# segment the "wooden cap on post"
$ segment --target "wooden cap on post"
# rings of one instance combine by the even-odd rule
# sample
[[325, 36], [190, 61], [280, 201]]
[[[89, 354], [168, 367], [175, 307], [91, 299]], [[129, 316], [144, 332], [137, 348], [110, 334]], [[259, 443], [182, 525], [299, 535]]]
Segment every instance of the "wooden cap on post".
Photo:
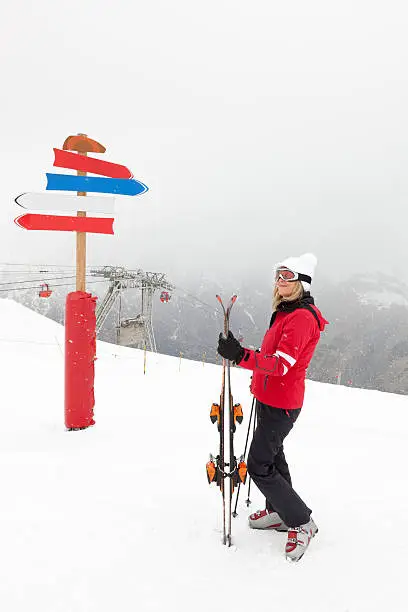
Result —
[[79, 134], [67, 137], [63, 145], [63, 150], [67, 150], [74, 151], [84, 154], [89, 153], [105, 153], [106, 149], [103, 145], [84, 134]]

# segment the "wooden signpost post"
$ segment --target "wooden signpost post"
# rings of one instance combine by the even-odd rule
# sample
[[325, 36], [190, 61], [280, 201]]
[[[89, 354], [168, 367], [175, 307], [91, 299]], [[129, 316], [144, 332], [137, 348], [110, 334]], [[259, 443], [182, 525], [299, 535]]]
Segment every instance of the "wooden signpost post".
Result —
[[[86, 285], [86, 233], [84, 232], [77, 232], [76, 243], [76, 291], [85, 291]], [[86, 211], [81, 210], [77, 212], [77, 217], [86, 217]], [[85, 176], [87, 172], [77, 171], [78, 176]], [[78, 196], [86, 197], [86, 192], [77, 192]], [[85, 157], [88, 154], [84, 153]]]
[[[106, 148], [98, 142], [88, 138], [86, 134], [81, 133], [76, 136], [69, 136], [65, 141], [63, 147], [63, 151], [77, 151], [77, 155], [87, 156], [88, 152], [101, 153], [105, 153]], [[77, 231], [76, 246], [76, 290], [85, 292], [86, 286], [86, 232]], [[86, 210], [79, 210], [76, 217], [86, 217]], [[77, 170], [77, 176], [86, 176], [86, 171], [81, 170]], [[88, 194], [85, 192], [77, 192], [77, 196], [84, 197]]]

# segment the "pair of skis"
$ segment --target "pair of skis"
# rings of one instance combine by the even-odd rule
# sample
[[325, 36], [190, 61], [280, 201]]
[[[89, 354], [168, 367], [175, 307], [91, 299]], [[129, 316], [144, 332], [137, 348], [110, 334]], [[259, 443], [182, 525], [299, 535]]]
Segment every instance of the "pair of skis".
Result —
[[[215, 457], [211, 454], [206, 466], [208, 483], [215, 482], [220, 489], [222, 495], [223, 517], [223, 544], [231, 547], [232, 498], [235, 488], [240, 483], [246, 483], [247, 469], [243, 455], [237, 460], [234, 451], [234, 435], [236, 428], [236, 422], [241, 423], [243, 419], [242, 408], [240, 404], [233, 404], [233, 398], [231, 390], [230, 367], [230, 361], [223, 358], [222, 373], [222, 384], [219, 404], [213, 402], [210, 413], [210, 418], [213, 423], [217, 422], [219, 437], [219, 453]], [[224, 316], [224, 336], [228, 337], [230, 313], [237, 298], [236, 294], [232, 296], [226, 308], [221, 298], [218, 294], [216, 297], [222, 307]]]

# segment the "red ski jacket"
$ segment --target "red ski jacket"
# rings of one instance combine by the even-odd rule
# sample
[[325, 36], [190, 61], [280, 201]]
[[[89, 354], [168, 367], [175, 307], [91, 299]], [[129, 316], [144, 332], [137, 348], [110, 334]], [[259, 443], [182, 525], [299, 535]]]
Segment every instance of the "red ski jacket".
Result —
[[323, 317], [318, 308], [311, 304], [313, 298], [309, 298], [310, 302], [307, 307], [301, 306], [291, 311], [278, 310], [272, 317], [273, 323], [265, 335], [259, 352], [245, 348], [245, 353], [238, 365], [242, 367], [253, 371], [251, 390], [256, 399], [267, 405], [288, 410], [301, 408], [303, 404], [305, 387], [306, 371], [320, 337], [320, 333], [328, 322]]

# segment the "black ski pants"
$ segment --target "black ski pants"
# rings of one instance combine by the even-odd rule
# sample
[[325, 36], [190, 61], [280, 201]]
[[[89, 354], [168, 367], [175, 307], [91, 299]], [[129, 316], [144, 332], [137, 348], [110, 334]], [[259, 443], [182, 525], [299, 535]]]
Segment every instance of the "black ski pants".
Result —
[[249, 452], [247, 465], [249, 474], [266, 499], [266, 507], [277, 512], [285, 523], [290, 527], [296, 527], [309, 522], [311, 511], [292, 487], [290, 472], [284, 453], [283, 442], [291, 430], [300, 413], [300, 409], [292, 410], [287, 410], [271, 407], [256, 400], [257, 425]]

